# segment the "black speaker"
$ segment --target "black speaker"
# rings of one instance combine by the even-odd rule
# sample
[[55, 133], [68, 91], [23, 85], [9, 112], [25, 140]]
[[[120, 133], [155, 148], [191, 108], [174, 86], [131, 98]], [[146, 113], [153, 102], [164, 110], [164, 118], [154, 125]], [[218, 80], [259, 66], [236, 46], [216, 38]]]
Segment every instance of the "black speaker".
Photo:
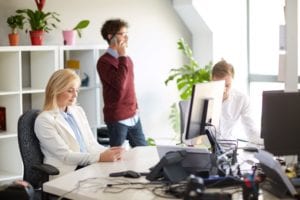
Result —
[[180, 163], [185, 157], [187, 153], [184, 149], [183, 151], [173, 151], [166, 153], [166, 154], [155, 166], [150, 169], [150, 172], [146, 177], [147, 180], [152, 181], [158, 180], [172, 182], [172, 183], [176, 183], [186, 179], [189, 175], [185, 170]]

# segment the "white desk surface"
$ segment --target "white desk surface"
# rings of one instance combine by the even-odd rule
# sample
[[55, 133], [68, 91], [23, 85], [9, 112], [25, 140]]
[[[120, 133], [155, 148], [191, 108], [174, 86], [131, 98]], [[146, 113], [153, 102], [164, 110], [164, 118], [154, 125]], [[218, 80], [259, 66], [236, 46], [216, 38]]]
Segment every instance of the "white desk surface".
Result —
[[[129, 199], [132, 200], [147, 200], [149, 199], [154, 200], [163, 199], [153, 194], [151, 190], [154, 186], [148, 186], [144, 189], [140, 184], [136, 185], [123, 185], [111, 188], [106, 188], [107, 184], [138, 182], [148, 183], [148, 181], [143, 177], [137, 179], [127, 178], [115, 178], [109, 177], [109, 174], [113, 172], [117, 172], [129, 170], [133, 170], [137, 172], [149, 172], [149, 168], [155, 165], [159, 160], [156, 147], [146, 146], [148, 147], [137, 147], [125, 152], [124, 159], [116, 162], [96, 163], [48, 182], [44, 184], [44, 191], [53, 194], [60, 196], [64, 196], [67, 198], [78, 200], [96, 200], [100, 199], [103, 200], [107, 199], [112, 200], [112, 199], [125, 200]], [[278, 199], [264, 191], [262, 196], [261, 194], [259, 198], [261, 200]], [[242, 199], [241, 192], [235, 192], [232, 199]], [[131, 187], [133, 189], [122, 189]]]
[[[109, 183], [118, 183], [119, 181], [138, 182], [136, 181], [147, 182], [144, 177], [136, 179], [124, 178], [110, 178], [109, 174], [113, 172], [117, 172], [129, 170], [133, 170], [137, 172], [149, 172], [149, 168], [156, 164], [159, 160], [157, 152], [155, 147], [147, 147], [136, 147], [125, 152], [124, 157], [121, 161], [103, 163], [96, 163], [53, 180], [44, 184], [43, 189], [46, 192], [58, 195], [62, 195], [69, 191], [73, 191], [65, 196], [68, 197], [66, 198], [87, 200], [104, 199], [120, 199], [118, 198], [127, 199], [145, 199], [145, 196], [150, 196], [152, 200], [153, 198], [151, 191], [145, 190], [129, 190], [119, 193], [107, 193], [103, 192], [103, 188]], [[78, 188], [79, 183], [81, 180], [81, 186]]]

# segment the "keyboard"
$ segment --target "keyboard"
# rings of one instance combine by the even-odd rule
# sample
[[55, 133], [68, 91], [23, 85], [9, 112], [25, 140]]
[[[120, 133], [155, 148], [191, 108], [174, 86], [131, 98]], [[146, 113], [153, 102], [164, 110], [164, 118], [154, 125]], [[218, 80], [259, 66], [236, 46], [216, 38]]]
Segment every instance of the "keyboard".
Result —
[[224, 177], [210, 177], [206, 179], [204, 179], [205, 186], [208, 188], [220, 188], [225, 187], [240, 186], [244, 183], [243, 182], [240, 178], [232, 176], [226, 176]]

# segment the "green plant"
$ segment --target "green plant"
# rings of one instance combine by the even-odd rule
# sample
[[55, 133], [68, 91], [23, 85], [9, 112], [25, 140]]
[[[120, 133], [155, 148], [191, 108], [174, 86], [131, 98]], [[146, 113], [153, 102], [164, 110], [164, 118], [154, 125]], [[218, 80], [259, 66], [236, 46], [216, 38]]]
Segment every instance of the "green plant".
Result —
[[[178, 107], [178, 104], [177, 103], [173, 103], [171, 106], [171, 110], [169, 116], [169, 120], [171, 124], [171, 126], [175, 133], [180, 133], [180, 115]], [[181, 140], [180, 136], [177, 134], [176, 134], [173, 139], [176, 140]]]
[[[194, 84], [199, 83], [210, 81], [211, 75], [212, 64], [211, 62], [203, 67], [200, 67], [197, 61], [193, 58], [193, 53], [188, 44], [187, 44], [182, 37], [177, 43], [179, 51], [182, 51], [188, 62], [188, 63], [179, 68], [172, 68], [168, 77], [165, 81], [166, 86], [170, 81], [176, 81], [178, 91], [179, 91], [181, 100], [186, 100], [190, 98], [192, 93], [192, 89]], [[173, 103], [171, 106], [171, 112], [169, 116], [169, 119], [174, 132], [178, 134], [180, 131], [180, 124], [178, 107], [178, 103]], [[174, 137], [177, 139], [179, 137]]]
[[42, 30], [46, 32], [48, 32], [57, 27], [55, 23], [60, 22], [60, 19], [58, 18], [59, 14], [55, 12], [45, 12], [40, 10], [36, 10], [34, 11], [30, 9], [20, 9], [16, 11], [17, 13], [23, 15], [25, 18], [25, 20], [28, 24], [29, 22], [30, 29], [33, 31], [38, 30]]
[[22, 30], [24, 25], [24, 21], [25, 17], [24, 16], [19, 14], [20, 15], [13, 15], [7, 18], [7, 23], [11, 29], [11, 32], [15, 34], [16, 34], [18, 29]]
[[155, 140], [154, 139], [149, 137], [149, 139], [148, 137], [146, 141], [148, 146], [156, 146]]
[[77, 31], [78, 36], [81, 38], [82, 36], [82, 32], [81, 34], [82, 29], [86, 28], [89, 24], [90, 23], [89, 20], [83, 20], [79, 22], [73, 29], [73, 30]]
[[196, 60], [194, 59], [192, 51], [189, 46], [184, 40], [182, 37], [177, 43], [178, 45], [178, 49], [182, 51], [185, 56], [188, 60], [188, 64], [184, 64], [182, 67], [174, 69], [175, 68], [171, 69], [169, 77], [164, 81], [166, 85], [171, 81], [175, 80], [177, 85], [177, 88], [180, 93], [180, 97], [183, 101], [187, 99], [191, 96], [193, 84], [205, 82], [210, 80], [212, 66], [211, 62], [204, 67], [204, 68], [199, 66]]

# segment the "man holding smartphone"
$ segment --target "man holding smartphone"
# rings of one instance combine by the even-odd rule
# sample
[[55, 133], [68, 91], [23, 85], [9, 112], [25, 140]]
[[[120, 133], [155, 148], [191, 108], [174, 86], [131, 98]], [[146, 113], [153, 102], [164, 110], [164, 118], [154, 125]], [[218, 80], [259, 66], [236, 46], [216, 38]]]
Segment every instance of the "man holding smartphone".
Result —
[[103, 107], [104, 119], [108, 129], [110, 141], [110, 146], [121, 146], [127, 138], [131, 147], [147, 145], [138, 113], [138, 108], [134, 85], [134, 68], [132, 60], [126, 53], [126, 49], [128, 45], [128, 23], [121, 19], [112, 19], [106, 21], [101, 28], [101, 34], [104, 40], [108, 42], [109, 47], [106, 52], [99, 59], [97, 65], [98, 74], [102, 83], [103, 89], [104, 109]]

